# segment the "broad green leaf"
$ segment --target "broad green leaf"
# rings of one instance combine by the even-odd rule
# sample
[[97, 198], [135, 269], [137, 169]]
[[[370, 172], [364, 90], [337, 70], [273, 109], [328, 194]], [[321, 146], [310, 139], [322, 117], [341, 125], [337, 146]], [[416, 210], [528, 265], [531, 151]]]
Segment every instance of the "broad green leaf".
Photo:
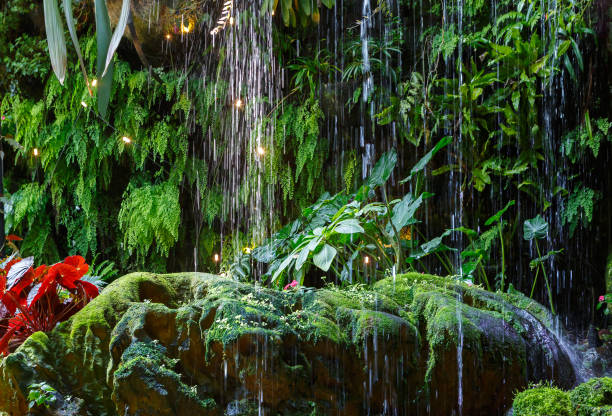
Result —
[[[97, 41], [97, 69], [98, 83], [97, 94], [98, 110], [102, 118], [105, 118], [111, 94], [114, 65], [112, 61], [105, 72], [105, 62], [111, 38], [111, 32], [110, 21], [105, 0], [95, 0], [96, 35]], [[102, 76], [103, 72], [106, 75]]]
[[386, 214], [387, 210], [387, 208], [384, 204], [380, 203], [370, 203], [362, 208], [361, 210], [357, 212], [356, 216], [362, 216], [371, 212], [373, 212], [377, 214], [378, 215], [382, 215]]
[[524, 239], [529, 241], [535, 239], [542, 239], [546, 237], [548, 230], [548, 224], [539, 214], [535, 218], [524, 221], [523, 233], [524, 231]]
[[[63, 3], [66, 20], [70, 35], [74, 46], [85, 83], [89, 89], [89, 83], [87, 73], [82, 55], [78, 38], [76, 30], [72, 8], [72, 0], [63, 0]], [[91, 96], [91, 89], [89, 91]]]
[[322, 0], [322, 4], [326, 6], [329, 10], [330, 9], [334, 6], [335, 2], [335, 0]]
[[472, 180], [475, 188], [481, 193], [487, 185], [491, 184], [491, 180], [490, 176], [487, 172], [487, 167], [480, 167], [472, 169]]
[[328, 271], [337, 253], [336, 249], [328, 244], [325, 244], [319, 251], [314, 254], [313, 259], [313, 263], [319, 268], [324, 271]]
[[480, 262], [482, 257], [478, 257], [478, 258], [465, 262], [462, 265], [462, 274], [465, 275], [472, 275], [474, 271]]
[[295, 263], [295, 270], [300, 270], [307, 259], [310, 251], [306, 248], [303, 248], [299, 253]]
[[512, 200], [507, 203], [505, 207], [492, 216], [488, 219], [486, 221], [484, 226], [488, 226], [498, 221], [499, 221], [502, 216], [509, 208], [515, 204], [515, 200]]
[[446, 136], [439, 141], [433, 148], [414, 165], [411, 171], [409, 176], [401, 181], [400, 180], [400, 185], [408, 181], [417, 173], [423, 170], [425, 167], [437, 152], [452, 142], [452, 136]]
[[[422, 194], [417, 198], [415, 200], [411, 192], [404, 196], [404, 197], [400, 203], [396, 204], [393, 208], [393, 214], [391, 218], [391, 222], [397, 231], [410, 224], [414, 224], [418, 222], [414, 217], [415, 212], [419, 208], [423, 201], [423, 199], [430, 195], [426, 193]], [[387, 224], [387, 232], [392, 234], [393, 230], [392, 224]]]
[[274, 282], [282, 273], [291, 263], [294, 259], [292, 254], [289, 254], [283, 261], [275, 271], [272, 277], [271, 281]]
[[392, 172], [396, 165], [397, 161], [397, 154], [395, 149], [391, 149], [391, 150], [382, 155], [373, 168], [371, 173], [366, 182], [366, 185], [370, 188], [374, 188], [383, 185], [389, 178]]
[[322, 237], [318, 237], [314, 238], [300, 251], [296, 260], [295, 269], [300, 270], [307, 259], [309, 254], [316, 249], [321, 241]]
[[357, 219], [352, 218], [346, 219], [338, 223], [334, 230], [336, 232], [342, 234], [346, 234], [363, 233], [364, 231], [363, 227], [362, 227]]
[[130, 12], [130, 8], [131, 0], [123, 0], [122, 6], [119, 19], [116, 27], [111, 39], [106, 56], [105, 66], [104, 68], [103, 75], [105, 75], [112, 61], [115, 52], [118, 47], [123, 36], [127, 25], [128, 19]]
[[442, 242], [443, 238], [451, 234], [453, 230], [448, 230], [443, 233], [443, 234], [439, 236], [434, 238], [426, 243], [425, 243], [420, 246], [424, 253], [427, 254], [431, 253], [435, 251], [442, 246], [444, 246], [444, 248], [448, 248], [446, 246], [442, 245]]
[[63, 85], [66, 75], [67, 55], [63, 24], [62, 23], [57, 0], [43, 0], [43, 4], [45, 25], [49, 54], [53, 70], [61, 85]]

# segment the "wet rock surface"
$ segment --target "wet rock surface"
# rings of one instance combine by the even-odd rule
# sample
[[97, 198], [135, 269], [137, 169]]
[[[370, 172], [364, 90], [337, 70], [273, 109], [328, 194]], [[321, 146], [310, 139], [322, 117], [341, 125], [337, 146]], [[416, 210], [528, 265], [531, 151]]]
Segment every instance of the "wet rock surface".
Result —
[[164, 275], [138, 273], [122, 277], [71, 319], [47, 334], [37, 333], [0, 364], [0, 410], [12, 416], [28, 413], [27, 394], [32, 383], [46, 382], [57, 390], [56, 407], [32, 409], [34, 414], [140, 415], [382, 415], [451, 415], [460, 412], [471, 415], [502, 415], [511, 406], [514, 392], [545, 378], [568, 388], [576, 381], [570, 360], [550, 329], [551, 319], [545, 308], [519, 294], [494, 294], [435, 276], [410, 274], [387, 278], [370, 287], [301, 289], [282, 292], [241, 283], [218, 276], [192, 273]]

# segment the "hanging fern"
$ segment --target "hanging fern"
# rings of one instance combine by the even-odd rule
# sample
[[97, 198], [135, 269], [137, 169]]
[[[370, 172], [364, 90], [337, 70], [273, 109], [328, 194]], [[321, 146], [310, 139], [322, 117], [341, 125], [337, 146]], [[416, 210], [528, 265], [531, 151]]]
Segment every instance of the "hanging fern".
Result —
[[119, 226], [124, 235], [124, 245], [129, 250], [136, 250], [139, 256], [144, 257], [152, 247], [165, 258], [178, 239], [181, 208], [180, 210], [178, 186], [169, 182], [165, 182], [156, 185], [148, 184], [138, 188], [130, 186], [127, 191], [119, 213]]

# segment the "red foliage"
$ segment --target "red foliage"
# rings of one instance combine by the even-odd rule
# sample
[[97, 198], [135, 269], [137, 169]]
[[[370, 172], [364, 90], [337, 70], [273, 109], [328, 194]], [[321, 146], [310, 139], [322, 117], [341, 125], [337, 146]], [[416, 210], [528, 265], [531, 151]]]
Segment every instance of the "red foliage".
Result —
[[88, 271], [89, 267], [82, 256], [69, 256], [64, 261], [50, 266], [42, 265], [34, 269], [32, 257], [21, 259], [7, 258], [0, 266], [0, 353], [5, 355], [15, 350], [28, 336], [38, 331], [50, 331], [59, 323], [66, 320], [99, 294], [98, 286], [81, 279]]

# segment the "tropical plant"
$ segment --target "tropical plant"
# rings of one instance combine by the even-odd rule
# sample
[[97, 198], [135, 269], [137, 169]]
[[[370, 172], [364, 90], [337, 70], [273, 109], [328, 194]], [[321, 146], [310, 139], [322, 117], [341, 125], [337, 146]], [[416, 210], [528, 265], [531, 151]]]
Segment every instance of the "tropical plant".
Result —
[[308, 91], [310, 99], [314, 99], [317, 93], [318, 81], [321, 76], [328, 76], [333, 72], [341, 72], [336, 66], [330, 63], [330, 54], [328, 50], [324, 49], [320, 49], [313, 58], [307, 57], [298, 57], [286, 67], [295, 73], [291, 80], [294, 86], [294, 91], [302, 93]]
[[533, 241], [535, 245], [538, 257], [530, 261], [530, 269], [536, 269], [536, 273], [530, 294], [530, 297], [533, 297], [533, 293], [537, 282], [538, 272], [541, 270], [545, 283], [548, 295], [551, 312], [555, 315], [555, 310], [553, 302], [552, 291], [545, 268], [545, 262], [562, 251], [563, 250], [552, 250], [544, 255], [542, 255], [539, 247], [538, 240], [546, 238], [548, 233], [549, 225], [539, 214], [537, 216], [524, 222], [523, 231], [523, 236], [526, 241]]
[[31, 410], [39, 406], [43, 406], [48, 408], [54, 403], [56, 399], [55, 395], [56, 391], [53, 387], [48, 384], [44, 382], [39, 383], [33, 383], [28, 386], [28, 399], [29, 403], [28, 405]]
[[[433, 246], [426, 243], [419, 246], [410, 228], [419, 222], [415, 217], [416, 211], [431, 194], [420, 190], [418, 178], [425, 166], [437, 152], [450, 142], [445, 137], [414, 166], [404, 182], [412, 181], [415, 191], [393, 200], [388, 198], [385, 185], [397, 163], [397, 155], [394, 149], [382, 155], [364, 184], [352, 195], [343, 191], [333, 196], [328, 193], [323, 194], [315, 204], [303, 210], [299, 218], [279, 231], [265, 244], [254, 249], [251, 255], [255, 261], [269, 265], [268, 270], [264, 276], [269, 282], [282, 286], [284, 282], [295, 279], [301, 283], [312, 265], [324, 272], [331, 271], [340, 282], [367, 281], [369, 272], [376, 278], [390, 271], [400, 272], [425, 256], [442, 250], [441, 241]], [[382, 202], [371, 201], [378, 191], [383, 196]], [[380, 272], [375, 264], [382, 266]]]
[[298, 23], [302, 26], [307, 26], [310, 20], [318, 25], [320, 18], [320, 13], [319, 9], [321, 4], [330, 9], [334, 6], [336, 0], [300, 0], [296, 1], [286, 0], [264, 0], [261, 9], [262, 13], [270, 13], [274, 15], [280, 2], [282, 16], [282, 20], [285, 26], [297, 27]]
[[511, 200], [499, 211], [485, 221], [485, 226], [490, 226], [490, 228], [480, 233], [472, 229], [465, 227], [458, 228], [453, 231], [460, 231], [467, 236], [469, 240], [469, 244], [467, 248], [461, 252], [462, 264], [461, 273], [470, 277], [477, 270], [481, 283], [485, 284], [488, 290], [492, 290], [492, 287], [485, 271], [484, 265], [490, 261], [492, 245], [494, 240], [499, 239], [500, 249], [501, 273], [497, 276], [499, 283], [498, 287], [501, 291], [505, 291], [505, 255], [503, 230], [507, 223], [502, 218], [508, 209], [515, 204], [515, 200]]
[[[94, 0], [95, 8], [97, 47], [97, 104], [100, 115], [105, 118], [110, 98], [114, 70], [113, 57], [126, 28], [130, 11], [131, 0], [123, 0], [120, 16], [115, 31], [111, 34], [110, 19], [105, 0]], [[53, 70], [61, 85], [63, 85], [66, 74], [67, 64], [67, 51], [63, 25], [57, 0], [43, 0], [46, 33], [50, 58]], [[66, 21], [72, 42], [76, 51], [83, 77], [91, 97], [92, 91], [77, 35], [71, 0], [63, 0], [63, 5]]]
[[44, 265], [33, 268], [34, 257], [22, 259], [14, 253], [0, 264], [0, 302], [1, 306], [0, 325], [0, 353], [7, 354], [15, 350], [28, 336], [38, 331], [50, 331], [59, 323], [69, 318], [99, 294], [100, 284], [98, 279], [87, 275], [89, 267], [84, 258], [78, 255], [67, 257], [64, 261], [50, 266]]

